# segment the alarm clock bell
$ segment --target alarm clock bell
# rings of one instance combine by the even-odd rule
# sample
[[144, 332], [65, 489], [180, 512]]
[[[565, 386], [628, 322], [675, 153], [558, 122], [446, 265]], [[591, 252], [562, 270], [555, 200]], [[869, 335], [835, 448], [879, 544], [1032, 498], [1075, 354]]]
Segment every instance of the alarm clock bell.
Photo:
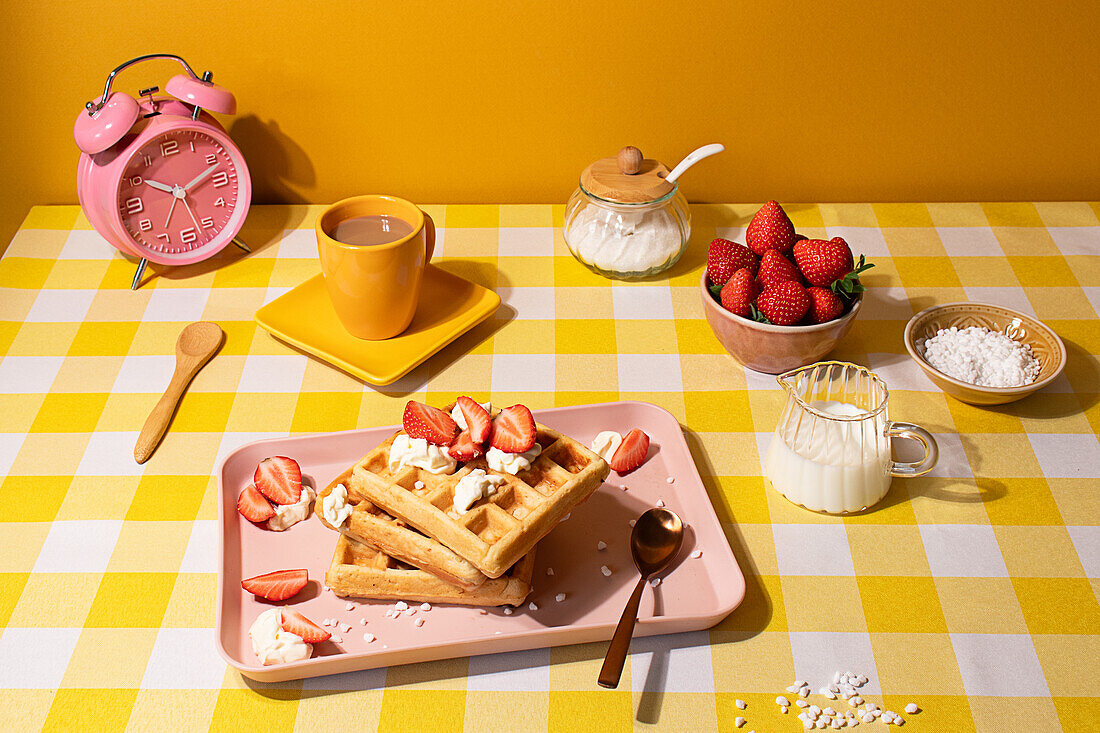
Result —
[[[206, 71], [200, 78], [181, 57], [169, 54], [149, 54], [126, 61], [109, 74], [102, 95], [86, 104], [74, 124], [74, 138], [81, 153], [76, 177], [80, 205], [96, 231], [122, 252], [139, 259], [131, 287], [136, 290], [148, 262], [169, 265], [189, 265], [210, 258], [231, 242], [245, 251], [251, 251], [237, 237], [250, 205], [251, 181], [243, 156], [219, 122], [209, 113], [234, 114], [237, 102], [231, 92], [212, 82], [212, 72]], [[164, 87], [169, 96], [157, 96], [158, 86], [140, 90], [141, 100], [111, 89], [115, 76], [128, 67], [153, 58], [177, 61], [187, 73], [173, 76]]]

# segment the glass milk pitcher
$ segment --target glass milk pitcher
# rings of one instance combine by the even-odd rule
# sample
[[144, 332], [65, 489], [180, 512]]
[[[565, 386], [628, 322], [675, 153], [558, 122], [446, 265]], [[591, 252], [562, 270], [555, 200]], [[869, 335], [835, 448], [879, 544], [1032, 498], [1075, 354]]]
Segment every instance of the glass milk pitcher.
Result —
[[[788, 394], [765, 460], [765, 475], [769, 482], [790, 501], [815, 511], [830, 513], [858, 512], [873, 505], [886, 495], [893, 476], [905, 477], [922, 475], [933, 469], [938, 457], [937, 443], [926, 430], [914, 424], [890, 421], [887, 414], [888, 392], [886, 385], [879, 377], [864, 367], [849, 363], [831, 361], [817, 363], [780, 374], [776, 379]], [[890, 439], [894, 437], [915, 440], [924, 447], [923, 459], [913, 462], [895, 462], [892, 457]]]

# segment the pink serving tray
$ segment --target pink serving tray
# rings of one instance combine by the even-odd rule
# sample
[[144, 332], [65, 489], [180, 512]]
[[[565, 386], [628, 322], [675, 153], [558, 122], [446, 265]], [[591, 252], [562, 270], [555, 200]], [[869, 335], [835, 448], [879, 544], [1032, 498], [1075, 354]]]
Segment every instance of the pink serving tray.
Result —
[[[660, 501], [680, 515], [688, 529], [682, 551], [660, 585], [644, 592], [635, 636], [642, 636], [700, 630], [714, 625], [740, 604], [745, 592], [744, 577], [729, 546], [675, 417], [660, 407], [640, 402], [620, 402], [534, 411], [537, 421], [587, 444], [603, 429], [625, 433], [638, 426], [651, 436], [650, 457], [642, 467], [623, 478], [613, 471], [603, 486], [537, 545], [532, 595], [537, 611], [524, 604], [509, 616], [499, 607], [482, 614], [476, 608], [438, 605], [412, 616], [384, 617], [393, 602], [356, 600], [350, 612], [346, 601], [322, 587], [337, 537], [314, 516], [280, 534], [248, 522], [235, 510], [239, 492], [251, 481], [257, 462], [270, 455], [287, 455], [299, 461], [305, 480], [319, 489], [397, 429], [391, 426], [352, 431], [264, 440], [244, 445], [226, 457], [218, 468], [220, 500], [220, 569], [217, 599], [216, 639], [219, 653], [245, 676], [265, 683], [461, 656], [512, 651], [610, 639], [638, 575], [629, 552], [630, 521]], [[316, 645], [311, 660], [265, 667], [257, 663], [247, 632], [255, 617], [273, 605], [289, 605], [317, 623], [330, 617], [353, 627], [338, 643], [331, 641]], [[294, 598], [280, 604], [271, 604], [240, 589], [241, 579], [276, 569], [307, 567], [311, 583]], [[601, 573], [602, 564], [614, 571], [609, 578]], [[378, 637], [371, 643], [364, 640], [365, 631]]]

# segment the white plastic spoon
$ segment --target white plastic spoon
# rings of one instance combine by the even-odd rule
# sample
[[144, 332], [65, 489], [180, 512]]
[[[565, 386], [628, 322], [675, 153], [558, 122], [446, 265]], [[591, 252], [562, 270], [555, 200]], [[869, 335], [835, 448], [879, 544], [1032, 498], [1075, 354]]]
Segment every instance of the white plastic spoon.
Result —
[[717, 143], [702, 146], [687, 155], [669, 174], [665, 179], [669, 183], [674, 183], [685, 171], [696, 163], [705, 158], [725, 150], [724, 145]]

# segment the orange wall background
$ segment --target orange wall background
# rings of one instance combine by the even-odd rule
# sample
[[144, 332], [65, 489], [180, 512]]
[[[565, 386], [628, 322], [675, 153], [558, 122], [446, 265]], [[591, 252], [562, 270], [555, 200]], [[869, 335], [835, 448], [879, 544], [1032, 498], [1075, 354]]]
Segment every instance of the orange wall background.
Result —
[[[83, 103], [99, 94], [109, 71], [127, 58], [150, 52], [176, 52], [238, 95], [239, 115], [223, 119], [251, 164], [256, 202], [326, 202], [357, 193], [391, 192], [421, 202], [565, 202], [583, 166], [630, 143], [671, 165], [699, 144], [722, 141], [728, 151], [697, 166], [682, 183], [692, 201], [1100, 200], [1100, 3], [1006, 0], [1000, 2], [792, 1], [703, 0], [692, 2], [309, 2], [227, 3], [220, 0], [58, 3], [5, 0], [0, 5], [0, 56], [5, 103], [0, 124], [0, 249], [5, 245], [31, 205], [76, 202], [72, 124]], [[135, 93], [139, 87], [164, 83], [179, 67], [158, 61], [122, 73], [117, 88]]]

